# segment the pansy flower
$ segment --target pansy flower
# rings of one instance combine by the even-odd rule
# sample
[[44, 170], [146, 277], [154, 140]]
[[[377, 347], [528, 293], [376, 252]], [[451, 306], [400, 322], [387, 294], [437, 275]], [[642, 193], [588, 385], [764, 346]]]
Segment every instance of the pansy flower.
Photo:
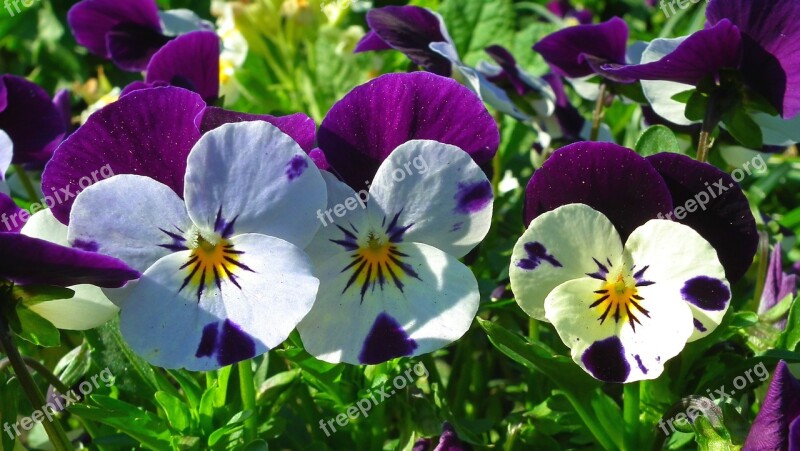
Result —
[[77, 42], [94, 54], [111, 60], [121, 69], [131, 71], [140, 71], [145, 70], [150, 59], [159, 49], [177, 35], [200, 29], [213, 29], [212, 25], [200, 19], [192, 12], [188, 10], [159, 11], [155, 0], [81, 0], [70, 9], [67, 17], [69, 25]]
[[748, 202], [741, 189], [731, 176], [709, 164], [701, 163], [681, 154], [663, 153], [644, 158], [629, 149], [609, 143], [580, 142], [560, 149], [533, 175], [526, 189], [525, 212], [526, 225], [544, 213], [572, 203], [583, 203], [602, 213], [609, 219], [624, 241], [638, 228], [653, 219], [666, 219], [679, 222], [692, 228], [714, 247], [725, 270], [727, 279], [733, 284], [741, 278], [751, 265], [758, 243], [756, 227]]
[[[66, 132], [64, 116], [44, 89], [21, 77], [8, 74], [0, 76], [0, 130], [9, 137], [13, 145], [13, 164], [36, 164], [41, 165], [47, 162]], [[7, 146], [2, 152], [12, 152]]]
[[505, 68], [485, 66], [488, 75], [463, 63], [440, 15], [427, 9], [415, 6], [390, 6], [371, 10], [367, 15], [367, 21], [371, 29], [357, 45], [355, 52], [361, 52], [394, 49], [402, 52], [414, 63], [427, 71], [444, 76], [451, 76], [468, 87], [481, 97], [483, 101], [499, 111], [522, 120], [530, 119], [530, 115], [519, 108], [506, 92], [488, 79], [492, 77], [503, 77], [504, 69], [510, 70], [513, 79], [526, 84], [530, 89], [525, 93], [537, 98], [536, 109], [549, 115], [552, 111], [553, 95], [546, 83], [520, 71], [508, 52], [494, 48], [489, 49], [490, 56], [500, 58]]
[[195, 93], [178, 87], [161, 87], [134, 91], [91, 115], [83, 126], [60, 145], [43, 173], [42, 182], [44, 195], [58, 196], [59, 201], [52, 208], [54, 216], [64, 224], [68, 224], [71, 207], [78, 193], [92, 184], [98, 170], [107, 166], [114, 175], [131, 174], [146, 176], [171, 187], [177, 193], [182, 193], [187, 156], [202, 135], [227, 123], [247, 121], [264, 121], [274, 125], [294, 139], [305, 152], [313, 150], [316, 128], [313, 120], [301, 113], [282, 117], [239, 113], [209, 106]]
[[175, 86], [184, 88], [200, 94], [205, 102], [212, 103], [216, 101], [219, 93], [220, 80], [219, 76], [220, 68], [220, 41], [216, 33], [209, 31], [195, 31], [180, 36], [167, 43], [153, 55], [148, 64], [144, 81], [134, 82], [121, 91], [121, 97], [135, 90], [164, 86]]
[[[776, 245], [772, 252], [769, 263], [763, 292], [759, 304], [758, 313], [762, 314], [768, 311], [789, 296], [793, 298], [797, 297], [798, 291], [798, 276], [794, 274], [788, 274], [783, 271], [783, 265], [780, 245]], [[783, 318], [774, 323], [775, 327], [782, 330], [786, 327], [787, 319]]]
[[760, 451], [764, 450], [787, 451], [794, 451], [800, 448], [800, 382], [792, 374], [784, 361], [780, 361], [776, 368], [765, 399], [742, 448], [743, 451]]
[[[141, 276], [139, 272], [117, 259], [101, 254], [63, 246], [40, 239], [22, 235], [16, 230], [4, 230], [0, 232], [0, 271], [0, 280], [10, 281], [22, 285], [49, 285], [65, 287], [80, 284], [89, 284], [109, 288], [117, 288]], [[20, 210], [8, 196], [0, 193], [0, 216], [4, 218], [13, 215], [19, 215]]]
[[555, 15], [563, 19], [567, 24], [576, 25], [584, 25], [591, 24], [593, 20], [593, 16], [591, 11], [587, 9], [578, 9], [573, 6], [571, 0], [551, 0], [546, 4], [546, 8]]
[[496, 45], [485, 48], [485, 52], [491, 57], [496, 64], [487, 63], [483, 61], [478, 64], [477, 69], [491, 82], [506, 91], [516, 107], [532, 116], [545, 118], [551, 116], [555, 109], [556, 96], [551, 86], [545, 79], [532, 76], [528, 73], [517, 63], [516, 59], [508, 50], [501, 46]]
[[203, 135], [189, 151], [184, 174], [172, 173], [183, 180], [181, 192], [152, 178], [132, 174], [118, 175], [90, 186], [77, 197], [70, 214], [69, 243], [76, 247], [95, 250], [121, 259], [144, 274], [139, 280], [107, 295], [120, 309], [120, 330], [132, 349], [156, 366], [197, 370], [215, 369], [257, 356], [280, 344], [312, 307], [319, 284], [312, 271], [311, 262], [303, 250], [320, 227], [314, 214], [326, 204], [325, 182], [311, 160], [293, 139], [267, 122], [255, 121], [223, 125]]
[[[493, 196], [491, 184], [473, 159], [490, 157], [498, 131], [494, 122], [475, 96], [451, 80], [433, 74], [390, 74], [357, 88], [335, 106], [323, 123], [319, 142], [331, 161], [333, 173], [344, 169], [343, 161], [352, 166], [368, 163], [360, 172], [345, 172], [346, 185], [331, 173], [324, 174], [328, 189], [328, 206], [317, 214], [323, 226], [308, 249], [320, 280], [320, 292], [315, 306], [297, 328], [309, 353], [324, 361], [374, 365], [394, 358], [429, 353], [459, 339], [469, 328], [476, 313], [480, 298], [476, 279], [467, 266], [458, 261], [485, 237], [491, 222]], [[340, 146], [334, 154], [329, 147], [334, 129]], [[470, 152], [449, 143], [462, 143]], [[370, 155], [360, 149], [381, 152]], [[378, 163], [377, 171], [372, 173], [373, 162]]]
[[[97, 327], [112, 319], [119, 311], [117, 307], [109, 301], [100, 288], [94, 285], [82, 284], [67, 287], [74, 291], [74, 295], [70, 299], [53, 300], [29, 305], [29, 309], [41, 316], [60, 329], [73, 330], [85, 330]], [[70, 247], [67, 239], [68, 231], [67, 227], [57, 221], [50, 210], [45, 210], [36, 213], [28, 219], [20, 231], [22, 235], [33, 237], [66, 247]]]

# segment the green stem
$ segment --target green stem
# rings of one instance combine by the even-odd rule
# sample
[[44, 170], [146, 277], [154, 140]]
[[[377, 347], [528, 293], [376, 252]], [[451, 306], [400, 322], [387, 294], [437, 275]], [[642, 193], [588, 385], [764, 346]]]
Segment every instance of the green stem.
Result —
[[[25, 360], [20, 354], [13, 341], [12, 333], [5, 317], [0, 313], [0, 346], [6, 355], [23, 391], [34, 409], [45, 406], [45, 401], [43, 396], [28, 370]], [[65, 451], [73, 449], [71, 443], [62, 427], [56, 419], [51, 419], [46, 418], [41, 422], [52, 443], [54, 449], [58, 451]]]
[[254, 373], [252, 367], [252, 363], [249, 359], [238, 363], [240, 390], [244, 410], [250, 410], [253, 414], [245, 420], [244, 427], [244, 431], [245, 443], [249, 443], [256, 439], [257, 433], [256, 400], [256, 396], [254, 380]]
[[593, 113], [592, 120], [593, 120], [590, 138], [590, 141], [597, 141], [603, 116], [603, 111], [605, 104], [607, 90], [608, 86], [604, 83], [599, 84], [599, 90], [598, 95]]
[[623, 391], [623, 398], [624, 438], [625, 451], [636, 451], [640, 449], [639, 446], [640, 406], [640, 386], [639, 382], [624, 384]]
[[[752, 302], [752, 306], [756, 311], [765, 287], [767, 272], [768, 272], [769, 254], [769, 238], [767, 233], [763, 231], [759, 231], [758, 263], [758, 267], [755, 287], [754, 292], [754, 297]], [[776, 246], [780, 246], [779, 242]]]
[[529, 341], [533, 342], [537, 342], [539, 339], [539, 321], [533, 318], [529, 318], [529, 326], [528, 335]]
[[21, 165], [17, 164], [13, 165], [14, 169], [18, 176], [26, 192], [30, 202], [37, 202], [39, 199], [39, 195], [27, 173]]
[[[63, 394], [69, 391], [69, 388], [45, 366], [39, 362], [29, 357], [22, 356], [22, 358], [28, 368], [33, 369], [60, 393]], [[0, 361], [0, 372], [4, 371], [6, 367], [11, 365], [11, 360], [7, 358]]]
[[577, 399], [576, 396], [568, 391], [559, 389], [552, 392], [558, 394], [565, 396], [585, 425], [603, 449], [608, 450], [615, 450], [620, 448], [615, 444], [611, 437], [606, 433], [604, 428], [596, 419], [596, 415], [588, 411], [584, 405], [585, 401]]
[[721, 116], [719, 111], [718, 98], [719, 94], [715, 92], [710, 95], [699, 138], [697, 156], [697, 161], [702, 162], [707, 162], [712, 144], [712, 134], [721, 121]]

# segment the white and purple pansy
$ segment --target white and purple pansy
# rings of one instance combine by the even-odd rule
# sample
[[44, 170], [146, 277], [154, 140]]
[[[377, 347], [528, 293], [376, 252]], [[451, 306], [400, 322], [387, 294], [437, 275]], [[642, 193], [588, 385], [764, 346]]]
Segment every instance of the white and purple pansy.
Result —
[[510, 269], [511, 287], [521, 308], [533, 318], [552, 323], [563, 342], [570, 348], [573, 360], [595, 378], [607, 382], [623, 383], [657, 378], [662, 372], [666, 361], [678, 354], [687, 342], [701, 338], [717, 328], [727, 310], [731, 294], [724, 270], [713, 247], [691, 228], [673, 221], [654, 219], [635, 229], [624, 242], [612, 223], [605, 215], [584, 204], [568, 204], [545, 213], [533, 220], [514, 248]]
[[316, 166], [293, 139], [269, 123], [258, 121], [223, 125], [203, 135], [189, 153], [180, 196], [172, 187], [146, 176], [122, 174], [92, 185], [78, 196], [70, 213], [69, 242], [76, 247], [97, 251], [116, 257], [143, 273], [141, 279], [118, 290], [105, 292], [121, 310], [120, 330], [132, 349], [153, 364], [164, 367], [207, 371], [257, 356], [280, 344], [313, 306], [319, 282], [303, 249], [310, 243], [320, 225], [314, 214], [326, 205], [325, 182]]
[[683, 155], [671, 153], [661, 153], [644, 158], [629, 149], [610, 143], [580, 142], [559, 149], [533, 175], [526, 189], [525, 218], [526, 225], [542, 214], [567, 204], [583, 203], [604, 214], [613, 224], [624, 241], [636, 230], [653, 218], [672, 220], [691, 227], [714, 247], [731, 283], [739, 281], [751, 266], [758, 244], [756, 225], [747, 200], [739, 186], [730, 175], [709, 164], [699, 162]]
[[307, 250], [315, 264], [321, 291], [313, 309], [297, 328], [308, 351], [324, 361], [374, 365], [398, 357], [424, 354], [439, 349], [461, 337], [468, 329], [477, 311], [479, 300], [477, 281], [469, 269], [458, 261], [485, 237], [491, 222], [493, 199], [492, 185], [477, 164], [489, 161], [498, 147], [498, 128], [478, 98], [472, 92], [450, 79], [423, 72], [383, 76], [352, 91], [333, 107], [321, 126], [318, 142], [332, 168], [324, 174], [328, 190], [328, 206], [317, 214], [323, 227]]

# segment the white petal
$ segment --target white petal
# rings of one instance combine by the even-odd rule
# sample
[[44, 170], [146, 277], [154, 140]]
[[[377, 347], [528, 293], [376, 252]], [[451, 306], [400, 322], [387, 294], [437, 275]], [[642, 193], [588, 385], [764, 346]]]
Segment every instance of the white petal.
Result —
[[203, 291], [193, 282], [182, 288], [192, 266], [184, 267], [190, 259], [191, 251], [175, 253], [163, 258], [145, 272], [141, 279], [121, 289], [106, 291], [121, 307], [121, 331], [131, 348], [152, 364], [168, 368], [184, 368], [192, 370], [211, 370], [262, 354], [282, 343], [312, 307], [318, 288], [318, 280], [312, 276], [311, 262], [301, 249], [280, 239], [254, 234], [246, 234], [232, 239], [233, 249], [241, 252], [238, 263], [250, 269], [238, 267], [234, 271], [235, 279], [222, 277], [218, 288], [209, 269]]
[[120, 259], [141, 273], [162, 257], [185, 248], [184, 235], [191, 225], [182, 200], [169, 187], [149, 178], [135, 175], [118, 175], [92, 185], [78, 195], [71, 211], [68, 241], [74, 247], [95, 251]]
[[159, 11], [158, 14], [161, 24], [163, 34], [167, 36], [177, 36], [199, 30], [214, 30], [213, 24], [201, 18], [195, 13], [188, 9], [173, 9], [165, 11]]
[[611, 312], [602, 322], [598, 319], [603, 315], [606, 305], [591, 307], [600, 296], [594, 292], [603, 287], [605, 282], [590, 278], [583, 278], [567, 282], [559, 286], [548, 295], [545, 304], [547, 319], [553, 323], [562, 341], [570, 347], [573, 360], [595, 378], [609, 382], [630, 382], [657, 378], [663, 370], [663, 363], [678, 354], [684, 347], [691, 332], [691, 314], [685, 303], [678, 299], [661, 296], [657, 289], [642, 295], [641, 306], [648, 311], [647, 316], [638, 310], [633, 312], [637, 319], [635, 329], [631, 327], [624, 312], [617, 322]]
[[0, 180], [5, 180], [5, 175], [11, 165], [13, 157], [13, 143], [8, 135], [2, 130], [0, 130]]
[[752, 119], [761, 127], [763, 136], [764, 145], [787, 146], [800, 142], [800, 115], [792, 119], [785, 120], [779, 116], [773, 116], [763, 113], [757, 113], [752, 115]]
[[433, 141], [423, 140], [412, 140], [395, 149], [379, 168], [370, 189], [371, 200], [367, 208], [373, 221], [393, 221], [397, 214], [397, 226], [408, 227], [402, 241], [426, 243], [457, 257], [463, 257], [485, 237], [491, 224], [493, 201], [492, 185], [483, 172], [467, 153], [457, 147]]
[[366, 229], [367, 219], [366, 207], [369, 196], [369, 191], [365, 189], [357, 193], [350, 187], [336, 178], [333, 174], [324, 171], [322, 175], [326, 183], [328, 206], [323, 210], [318, 210], [316, 219], [322, 226], [310, 244], [306, 247], [306, 251], [315, 263], [316, 266], [325, 263], [327, 259], [342, 252], [343, 248], [341, 244], [337, 244], [348, 237], [345, 232], [349, 233], [351, 238], [356, 236]]
[[681, 299], [689, 306], [694, 317], [693, 323], [694, 329], [690, 341], [696, 340], [710, 333], [719, 325], [729, 306], [731, 294], [729, 284], [725, 277], [725, 272], [719, 260], [715, 249], [692, 228], [675, 222], [663, 220], [652, 220], [633, 231], [626, 244], [626, 249], [639, 269], [647, 267], [644, 277], [655, 284], [642, 289], [646, 298], [652, 293], [660, 298]]
[[[642, 80], [641, 84], [645, 95], [656, 114], [677, 125], [689, 125], [700, 122], [691, 121], [685, 117], [686, 104], [673, 100], [672, 97], [679, 93], [694, 89], [693, 86], [680, 83], [665, 81], [652, 81]], [[653, 40], [643, 52], [641, 63], [645, 64], [659, 60], [671, 53], [687, 38], [682, 36], [681, 38], [669, 39], [661, 38]]]
[[[101, 289], [90, 285], [79, 285], [70, 287], [75, 293], [71, 299], [57, 300], [31, 305], [30, 309], [37, 313], [55, 325], [58, 329], [75, 330], [86, 330], [100, 326], [115, 316], [118, 311], [117, 307], [106, 298]], [[67, 234], [69, 230], [56, 219], [49, 209], [33, 214], [19, 233], [41, 239], [64, 246], [68, 246]]]
[[514, 248], [509, 272], [512, 290], [520, 307], [534, 319], [545, 320], [545, 299], [552, 290], [563, 283], [575, 279], [584, 278], [588, 274], [608, 272], [622, 254], [622, 244], [618, 233], [610, 221], [601, 213], [583, 204], [571, 204], [543, 214], [533, 220], [526, 231], [517, 242]]
[[69, 288], [76, 292], [72, 299], [57, 300], [31, 305], [30, 309], [46, 319], [59, 329], [72, 330], [86, 330], [101, 326], [114, 317], [119, 310], [105, 295], [100, 288], [90, 285], [77, 285]]
[[450, 255], [425, 244], [400, 244], [397, 249], [405, 255], [401, 260], [415, 276], [396, 268], [401, 285], [396, 284], [390, 277], [381, 285], [377, 280], [371, 284], [362, 284], [360, 280], [348, 285], [354, 269], [341, 270], [352, 263], [353, 259], [345, 253], [330, 259], [319, 271], [321, 282], [319, 297], [313, 309], [298, 327], [304, 345], [311, 354], [322, 360], [334, 363], [373, 364], [403, 356], [416, 356], [437, 350], [460, 338], [469, 328], [478, 308], [480, 297], [476, 279], [469, 269]]
[[204, 135], [195, 146], [188, 157], [185, 185], [185, 198], [189, 215], [197, 226], [207, 232], [220, 232], [231, 225], [233, 234], [256, 233], [281, 238], [303, 248], [309, 243], [321, 225], [315, 214], [326, 205], [325, 183], [317, 167], [294, 140], [271, 124], [258, 121], [224, 125]]
[[566, 78], [567, 81], [581, 98], [592, 101], [596, 101], [599, 91], [599, 83], [592, 81], [595, 77], [595, 75], [589, 75], [589, 76], [577, 78]]

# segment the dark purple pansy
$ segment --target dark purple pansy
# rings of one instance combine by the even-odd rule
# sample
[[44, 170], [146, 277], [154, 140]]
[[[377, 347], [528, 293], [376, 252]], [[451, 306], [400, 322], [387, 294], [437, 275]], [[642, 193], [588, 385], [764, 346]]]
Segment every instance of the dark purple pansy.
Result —
[[800, 383], [791, 373], [785, 361], [780, 361], [777, 366], [767, 393], [742, 449], [744, 451], [761, 451], [765, 450], [784, 451], [794, 451], [800, 448]]
[[468, 449], [459, 439], [454, 427], [450, 423], [444, 422], [442, 428], [442, 433], [434, 449], [434, 439], [421, 439], [416, 442], [413, 448], [413, 451], [429, 451], [433, 448], [433, 451], [463, 451]]
[[800, 111], [800, 26], [800, 4], [795, 0], [712, 0], [708, 5], [706, 13], [709, 25], [714, 25], [727, 19], [737, 26], [742, 33], [742, 60], [741, 71], [747, 84], [771, 102], [785, 119], [793, 117]]
[[664, 80], [696, 85], [706, 77], [718, 77], [722, 69], [737, 69], [745, 85], [768, 100], [784, 118], [792, 118], [800, 112], [800, 28], [796, 27], [800, 19], [800, 4], [793, 0], [765, 0], [756, 2], [747, 0], [712, 0], [707, 9], [707, 28], [697, 32], [685, 39], [672, 53], [658, 61], [642, 65], [622, 67], [613, 64], [605, 65], [601, 68], [610, 73], [642, 80]]
[[418, 72], [407, 74], [387, 74], [354, 89], [333, 106], [321, 124], [318, 134], [318, 143], [332, 169], [344, 182], [360, 190], [366, 181], [372, 180], [379, 166], [393, 150], [403, 143], [417, 139], [431, 140], [456, 146], [470, 154], [477, 164], [481, 165], [493, 159], [499, 145], [499, 132], [495, 121], [475, 94], [455, 81], [429, 73]]
[[741, 43], [741, 36], [739, 30], [729, 20], [723, 20], [712, 27], [696, 32], [684, 40], [669, 56], [648, 64], [625, 66], [621, 64], [607, 64], [602, 66], [603, 71], [632, 79], [649, 80], [667, 80], [692, 85], [697, 85], [707, 77], [717, 78], [724, 69], [734, 69], [739, 66], [741, 59], [740, 47]]
[[0, 76], [0, 129], [10, 136], [13, 146], [13, 164], [43, 164], [49, 159], [52, 153], [63, 137], [66, 131], [64, 118], [45, 90], [34, 83], [17, 76], [8, 74]]
[[[646, 158], [660, 174], [670, 192], [675, 210], [670, 218], [693, 228], [716, 249], [718, 256], [726, 271], [726, 277], [732, 284], [742, 278], [750, 266], [758, 244], [756, 224], [747, 199], [739, 186], [730, 175], [709, 164], [701, 163], [684, 155], [669, 153], [661, 153]], [[686, 210], [685, 216], [680, 214], [679, 207]]]
[[652, 219], [671, 219], [693, 228], [714, 247], [731, 283], [738, 281], [749, 268], [757, 246], [757, 234], [754, 220], [747, 201], [740, 188], [729, 175], [712, 166], [678, 154], [664, 153], [645, 158], [626, 148], [607, 143], [580, 142], [560, 149], [533, 175], [526, 189], [525, 220], [527, 224], [541, 214], [571, 203], [583, 203], [604, 214], [610, 219], [624, 239], [635, 229]]
[[591, 24], [593, 19], [592, 12], [586, 9], [578, 10], [573, 6], [570, 0], [553, 0], [548, 2], [546, 6], [549, 11], [563, 19], [574, 19], [580, 24]]
[[210, 103], [217, 100], [219, 89], [219, 66], [220, 44], [219, 37], [212, 31], [195, 31], [179, 36], [167, 44], [154, 54], [147, 67], [146, 82], [151, 84], [159, 82], [191, 90], [198, 93], [205, 101]]
[[[626, 64], [626, 57], [627, 43], [629, 32], [627, 24], [621, 18], [615, 17], [608, 21], [594, 25], [582, 25], [566, 28], [549, 35], [534, 45], [533, 50], [541, 54], [557, 74], [573, 78], [588, 76], [597, 73], [609, 77], [601, 68], [604, 64], [612, 63], [622, 65]], [[628, 82], [625, 77], [615, 77], [610, 75], [613, 80]]]
[[[798, 291], [798, 281], [800, 280], [796, 274], [788, 274], [783, 271], [781, 248], [780, 243], [773, 249], [767, 272], [764, 289], [762, 293], [758, 310], [759, 314], [765, 313], [788, 296], [797, 297]], [[776, 322], [774, 326], [782, 331], [785, 327], [787, 322], [785, 318]]]
[[555, 105], [554, 116], [561, 131], [547, 129], [546, 131], [555, 138], [564, 138], [570, 141], [575, 141], [580, 140], [580, 134], [584, 127], [586, 120], [580, 113], [571, 103], [567, 95], [562, 77], [553, 73], [549, 73], [542, 78], [552, 87], [556, 100]]
[[172, 188], [179, 196], [183, 197], [187, 155], [202, 134], [226, 123], [260, 120], [271, 123], [296, 140], [308, 152], [312, 147], [315, 122], [303, 114], [282, 117], [237, 113], [207, 106], [197, 93], [177, 87], [161, 87], [134, 91], [90, 116], [87, 122], [60, 145], [43, 173], [42, 182], [44, 194], [59, 193], [63, 201], [52, 208], [55, 217], [64, 224], [68, 224], [70, 211], [78, 192], [95, 182], [97, 172], [107, 165], [114, 175], [131, 174], [147, 176]]
[[145, 71], [150, 58], [171, 39], [163, 34], [155, 0], [82, 0], [70, 9], [67, 17], [69, 25], [77, 42], [97, 55], [111, 60], [122, 69], [130, 71]]
[[451, 41], [439, 16], [427, 9], [415, 6], [388, 6], [371, 10], [367, 14], [367, 22], [371, 30], [356, 46], [355, 53], [393, 48], [405, 54], [412, 62], [428, 71], [448, 77], [451, 73], [451, 62], [447, 59], [430, 49], [429, 45], [434, 42], [447, 42]]
[[502, 70], [498, 75], [488, 77], [489, 81], [494, 83], [501, 87], [511, 86], [518, 95], [523, 96], [533, 90], [523, 79], [520, 74], [515, 57], [504, 47], [496, 45], [485, 48], [486, 53], [499, 65]]

